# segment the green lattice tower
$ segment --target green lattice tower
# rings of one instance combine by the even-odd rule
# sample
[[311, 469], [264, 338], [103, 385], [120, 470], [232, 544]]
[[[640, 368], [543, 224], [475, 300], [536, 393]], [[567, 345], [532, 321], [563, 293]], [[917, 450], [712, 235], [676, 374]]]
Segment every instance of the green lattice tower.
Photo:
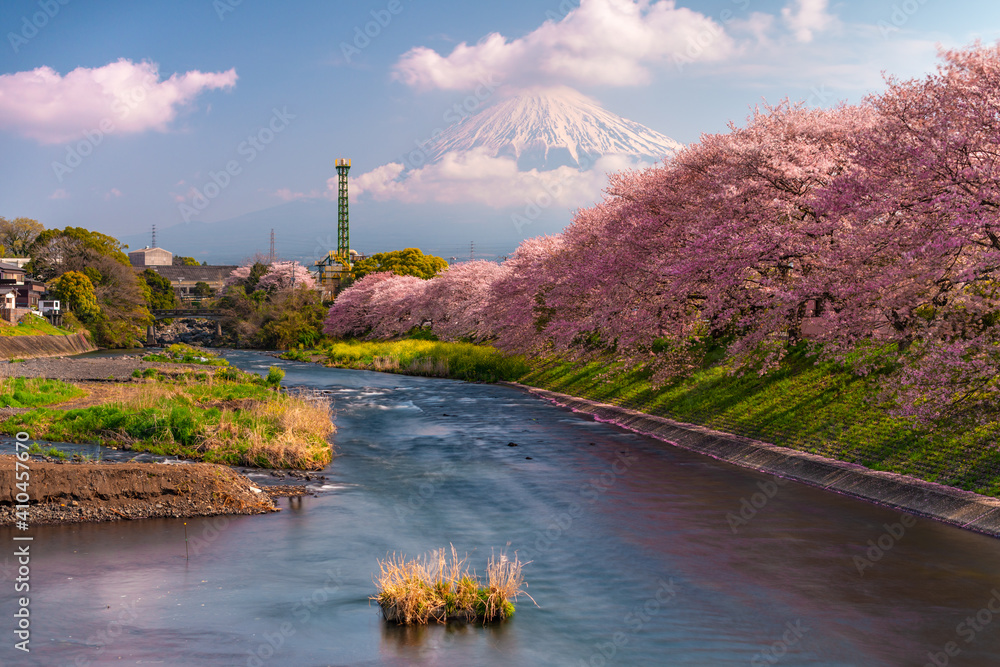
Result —
[[338, 242], [337, 257], [350, 262], [349, 221], [348, 184], [348, 175], [351, 165], [351, 159], [337, 159], [335, 164], [338, 175]]

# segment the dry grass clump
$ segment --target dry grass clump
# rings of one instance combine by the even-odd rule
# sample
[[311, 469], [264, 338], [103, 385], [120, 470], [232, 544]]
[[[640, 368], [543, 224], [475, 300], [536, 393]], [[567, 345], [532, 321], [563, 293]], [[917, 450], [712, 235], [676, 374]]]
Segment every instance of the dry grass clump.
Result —
[[295, 396], [279, 396], [267, 402], [252, 402], [237, 410], [222, 408], [217, 423], [208, 428], [201, 445], [204, 450], [229, 449], [238, 443], [243, 450], [242, 459], [247, 464], [269, 468], [321, 469], [332, 460], [332, 450], [326, 439], [336, 430], [330, 418], [330, 401]]
[[502, 552], [499, 557], [491, 556], [487, 569], [487, 583], [485, 587], [467, 565], [467, 557], [459, 558], [453, 544], [449, 551], [443, 548], [432, 551], [423, 557], [410, 560], [395, 554], [379, 562], [380, 571], [375, 580], [379, 593], [371, 598], [378, 602], [386, 620], [402, 624], [425, 624], [432, 620], [436, 622], [480, 620], [484, 622], [500, 620], [513, 616], [515, 609], [512, 601], [523, 592], [522, 563], [515, 557], [511, 560]]

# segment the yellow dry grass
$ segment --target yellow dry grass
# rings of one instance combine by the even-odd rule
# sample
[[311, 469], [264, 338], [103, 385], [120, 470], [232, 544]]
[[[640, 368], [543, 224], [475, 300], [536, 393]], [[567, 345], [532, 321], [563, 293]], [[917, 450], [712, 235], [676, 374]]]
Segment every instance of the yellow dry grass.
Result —
[[502, 552], [499, 557], [491, 556], [487, 569], [487, 585], [483, 587], [474, 572], [469, 571], [466, 557], [460, 558], [452, 544], [449, 551], [443, 548], [435, 550], [421, 558], [409, 559], [396, 553], [379, 562], [380, 570], [374, 581], [379, 591], [372, 599], [378, 602], [386, 619], [403, 624], [425, 624], [432, 620], [441, 623], [451, 620], [469, 621], [473, 620], [492, 621], [507, 618], [514, 613], [513, 601], [523, 592], [522, 563], [515, 557], [511, 560]]

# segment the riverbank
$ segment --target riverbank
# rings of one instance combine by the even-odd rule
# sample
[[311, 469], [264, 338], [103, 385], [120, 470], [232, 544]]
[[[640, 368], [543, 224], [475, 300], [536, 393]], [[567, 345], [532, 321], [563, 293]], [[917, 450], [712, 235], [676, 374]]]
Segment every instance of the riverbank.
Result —
[[563, 407], [691, 451], [697, 452], [724, 462], [813, 486], [995, 537], [1000, 537], [1000, 500], [899, 474], [872, 470], [861, 466], [742, 437], [691, 424], [687, 424], [629, 409], [514, 383], [507, 383]]
[[[32, 459], [23, 464], [28, 466], [27, 494], [30, 498], [27, 519], [28, 525], [91, 522], [162, 517], [183, 517], [260, 514], [278, 511], [266, 487], [258, 487], [245, 477], [225, 466], [201, 463], [183, 464], [80, 462], [48, 462]], [[12, 525], [21, 518], [17, 516], [16, 456], [0, 456], [0, 525]], [[301, 495], [306, 489], [275, 487], [274, 496]]]
[[[517, 378], [518, 386], [565, 406], [736, 465], [759, 470], [1000, 537], [1000, 451], [996, 446], [997, 424], [973, 431], [939, 432], [918, 429], [909, 422], [889, 417], [877, 398], [875, 381], [833, 364], [817, 364], [810, 358], [793, 355], [779, 370], [764, 376], [732, 376], [718, 363], [664, 386], [654, 386], [646, 369], [626, 369], [613, 362], [583, 364], [554, 359], [532, 360], [531, 371]], [[381, 342], [384, 351], [411, 341]], [[316, 359], [331, 366], [330, 355], [317, 354]], [[341, 343], [346, 346], [368, 343]]]
[[[332, 460], [333, 453], [329, 438], [335, 429], [331, 419], [328, 399], [279, 391], [280, 372], [266, 378], [225, 366], [169, 363], [130, 356], [117, 358], [51, 359], [0, 365], [0, 375], [53, 379], [61, 382], [76, 381], [67, 388], [80, 390], [69, 400], [33, 405], [31, 410], [0, 405], [0, 432], [10, 435], [26, 431], [32, 439], [74, 443], [92, 443], [206, 462], [267, 468], [321, 469]], [[206, 356], [204, 364], [217, 362]]]
[[70, 333], [46, 335], [14, 335], [10, 333], [14, 329], [7, 329], [0, 337], [0, 363], [4, 360], [19, 360], [36, 358], [57, 357], [80, 354], [97, 350], [97, 348], [84, 333]]
[[438, 377], [475, 382], [493, 382], [516, 379], [529, 372], [530, 367], [524, 358], [507, 356], [492, 347], [465, 343], [417, 339], [408, 339], [399, 341], [363, 341], [331, 342], [319, 348], [308, 350], [293, 350], [279, 356], [284, 359], [320, 363], [326, 366], [421, 376]]

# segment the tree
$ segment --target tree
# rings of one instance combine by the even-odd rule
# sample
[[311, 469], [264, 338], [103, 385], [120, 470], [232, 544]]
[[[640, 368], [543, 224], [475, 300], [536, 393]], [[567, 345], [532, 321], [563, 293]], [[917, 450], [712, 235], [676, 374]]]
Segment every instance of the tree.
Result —
[[490, 289], [494, 283], [506, 276], [511, 267], [482, 260], [476, 260], [452, 265], [427, 283], [420, 303], [415, 305], [416, 315], [422, 320], [416, 324], [430, 323], [434, 333], [444, 340], [482, 340], [490, 337], [491, 333], [488, 324], [491, 319], [489, 304]]
[[49, 292], [82, 321], [87, 322], [92, 320], [100, 315], [100, 310], [97, 303], [94, 286], [88, 277], [82, 273], [74, 271], [68, 271], [49, 283]]
[[320, 293], [303, 285], [299, 286], [282, 290], [273, 295], [265, 308], [259, 331], [253, 342], [259, 347], [267, 349], [287, 349], [299, 344], [312, 347], [322, 336], [321, 329], [327, 310], [323, 307]]
[[201, 298], [207, 298], [213, 296], [214, 292], [210, 285], [206, 282], [202, 281], [198, 281], [195, 285], [194, 290], [195, 295]]
[[413, 276], [424, 279], [429, 279], [447, 267], [447, 262], [442, 258], [431, 255], [424, 255], [419, 248], [408, 248], [407, 249], [374, 254], [369, 258], [356, 262], [353, 266], [353, 272], [356, 278], [362, 278], [373, 273], [386, 271], [403, 276]]
[[0, 243], [4, 248], [6, 254], [15, 257], [23, 257], [27, 255], [29, 248], [39, 234], [44, 230], [44, 226], [35, 220], [28, 218], [20, 217], [10, 221], [0, 216]]
[[282, 289], [300, 286], [315, 290], [315, 279], [308, 269], [297, 262], [288, 261], [286, 262], [275, 262], [270, 265], [266, 273], [259, 278], [256, 288], [272, 293]]
[[108, 259], [125, 267], [131, 267], [130, 261], [124, 251], [128, 247], [115, 239], [107, 235], [77, 227], [67, 227], [63, 230], [55, 229], [47, 229], [38, 234], [27, 250], [31, 260], [27, 267], [29, 271], [43, 280], [48, 280], [59, 275], [67, 270], [78, 270], [99, 257]]
[[389, 272], [376, 272], [365, 276], [340, 293], [331, 307], [324, 322], [323, 332], [332, 336], [346, 338], [367, 335], [377, 323], [371, 308], [371, 303], [376, 287], [394, 276]]
[[257, 290], [259, 281], [269, 270], [269, 265], [261, 261], [255, 260], [237, 268], [225, 279], [224, 283], [227, 289], [233, 286], [241, 286], [248, 296]]
[[201, 265], [198, 261], [191, 257], [181, 256], [174, 256], [172, 259], [172, 266], [199, 266]]
[[143, 329], [151, 320], [143, 287], [149, 288], [136, 275], [124, 251], [127, 247], [112, 237], [78, 227], [68, 227], [62, 230], [54, 229], [45, 230], [36, 237], [29, 249], [31, 260], [26, 268], [41, 279], [49, 281], [67, 272], [78, 272], [87, 276], [94, 288], [100, 313], [88, 322], [99, 344], [106, 347], [129, 347], [142, 340]]
[[149, 290], [149, 295], [146, 300], [149, 309], [171, 309], [177, 307], [177, 301], [171, 281], [149, 268], [147, 268], [140, 274], [139, 278]]

